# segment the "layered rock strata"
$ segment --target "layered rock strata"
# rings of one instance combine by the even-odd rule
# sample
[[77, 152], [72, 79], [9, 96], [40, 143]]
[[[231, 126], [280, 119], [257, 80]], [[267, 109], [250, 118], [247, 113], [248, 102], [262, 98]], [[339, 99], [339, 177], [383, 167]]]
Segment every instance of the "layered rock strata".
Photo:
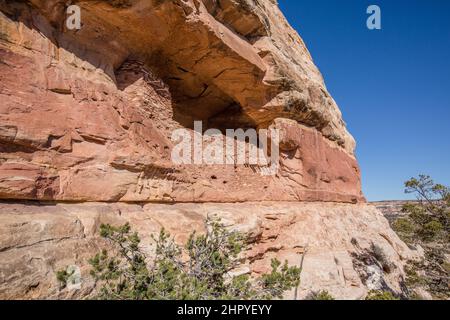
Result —
[[[286, 294], [286, 299], [304, 299], [314, 292], [326, 290], [336, 298], [345, 299], [363, 299], [370, 289], [393, 290], [401, 295], [403, 278], [403, 264], [408, 260], [417, 258], [414, 253], [404, 244], [390, 228], [388, 222], [376, 208], [368, 204], [304, 203], [286, 203], [281, 202], [251, 203], [163, 204], [148, 204], [142, 205], [118, 203], [114, 204], [98, 203], [70, 204], [0, 203], [0, 298], [79, 298], [89, 296], [95, 288], [89, 273], [90, 269], [87, 260], [107, 245], [97, 234], [101, 223], [121, 225], [127, 222], [142, 236], [142, 249], [151, 256], [154, 248], [151, 235], [157, 236], [162, 226], [174, 236], [177, 242], [183, 245], [192, 231], [202, 232], [206, 217], [219, 217], [227, 227], [249, 234], [251, 241], [249, 249], [245, 254], [247, 263], [238, 271], [255, 275], [270, 272], [270, 259], [275, 258], [288, 261], [290, 265], [302, 266], [301, 284], [299, 288]], [[54, 273], [69, 266], [77, 266], [81, 273], [81, 287], [74, 290], [60, 290]]]
[[[353, 155], [354, 141], [346, 130], [337, 106], [327, 92], [322, 79], [302, 41], [294, 30], [289, 27], [276, 6], [269, 1], [235, 3], [230, 1], [130, 1], [129, 6], [116, 7], [107, 1], [80, 1], [82, 28], [76, 31], [65, 30], [65, 1], [8, 2], [2, 5], [2, 14], [0, 108], [0, 197], [6, 199], [29, 199], [71, 201], [147, 201], [170, 202], [297, 201], [301, 200], [349, 202], [362, 201], [359, 167]], [[202, 121], [205, 129], [268, 128], [278, 117], [294, 120], [281, 124], [296, 145], [281, 151], [281, 169], [277, 176], [263, 177], [248, 166], [174, 166], [170, 158], [172, 148], [171, 133], [178, 128], [192, 128], [195, 120]]]
[[[254, 243], [248, 252], [247, 273], [258, 274], [268, 269], [272, 257], [287, 258], [292, 265], [303, 261], [302, 284], [294, 298], [303, 298], [315, 290], [328, 290], [338, 298], [361, 299], [371, 288], [387, 288], [400, 293], [403, 263], [415, 255], [391, 231], [387, 222], [374, 208], [366, 204], [361, 191], [359, 167], [354, 155], [355, 141], [347, 131], [341, 114], [302, 40], [286, 21], [274, 0], [169, 0], [75, 1], [48, 0], [4, 1], [0, 2], [0, 200], [0, 298], [79, 298], [89, 296], [95, 288], [87, 276], [87, 261], [103, 244], [96, 236], [99, 224], [130, 222], [146, 241], [164, 225], [181, 242], [192, 229], [202, 230], [204, 218], [215, 214], [231, 227], [251, 232]], [[261, 175], [262, 167], [245, 165], [175, 165], [170, 156], [176, 144], [171, 138], [176, 129], [186, 129], [193, 135], [194, 121], [201, 121], [204, 129], [260, 129], [275, 128], [281, 131], [279, 169], [275, 175]], [[84, 284], [75, 291], [59, 291], [53, 271], [67, 264], [80, 266]], [[81, 30], [68, 30], [66, 23], [68, 6], [76, 4], [81, 8]], [[152, 253], [147, 241], [144, 249]]]

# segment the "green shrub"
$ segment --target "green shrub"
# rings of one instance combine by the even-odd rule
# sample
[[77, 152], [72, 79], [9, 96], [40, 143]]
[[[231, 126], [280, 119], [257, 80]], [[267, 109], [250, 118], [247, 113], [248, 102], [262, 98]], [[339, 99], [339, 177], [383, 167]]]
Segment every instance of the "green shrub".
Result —
[[366, 296], [366, 300], [400, 300], [400, 299], [395, 297], [391, 292], [387, 291], [370, 291], [367, 297]]
[[313, 300], [335, 300], [333, 296], [327, 291], [325, 290], [323, 290], [313, 294], [311, 298]]
[[231, 272], [243, 263], [239, 256], [246, 244], [246, 237], [239, 233], [229, 231], [217, 221], [207, 220], [207, 233], [203, 235], [192, 233], [184, 247], [179, 247], [165, 230], [161, 230], [158, 238], [153, 238], [156, 246], [155, 255], [151, 262], [140, 249], [140, 239], [137, 233], [133, 232], [128, 224], [120, 227], [115, 227], [108, 225], [101, 225], [100, 235], [109, 240], [115, 249], [110, 252], [104, 250], [89, 260], [92, 267], [91, 275], [101, 284], [99, 299], [178, 300], [243, 299], [266, 299], [281, 298], [285, 292], [299, 285], [300, 277], [300, 269], [296, 267], [289, 267], [287, 263], [282, 264], [277, 260], [272, 260], [272, 272], [264, 275], [257, 279], [253, 279], [246, 275], [231, 276]]
[[424, 278], [420, 276], [417, 272], [417, 268], [414, 264], [410, 263], [409, 264], [405, 266], [405, 271], [406, 277], [405, 282], [409, 289], [411, 289], [422, 286], [422, 285], [426, 284], [426, 282]]
[[412, 222], [410, 218], [399, 218], [393, 222], [392, 226], [394, 230], [400, 237], [402, 239], [407, 242], [411, 242], [413, 240], [415, 231], [415, 226], [413, 222]]
[[399, 233], [407, 234], [408, 235], [413, 233], [415, 229], [414, 230], [414, 226], [410, 219], [406, 218], [398, 218], [393, 224], [394, 230]]
[[67, 268], [65, 269], [63, 269], [56, 272], [56, 278], [60, 285], [60, 289], [62, 289], [66, 287], [70, 278], [74, 273], [74, 271], [69, 272]]
[[442, 225], [439, 221], [433, 220], [424, 225], [420, 231], [420, 234], [423, 240], [428, 241], [432, 241], [436, 239], [441, 233], [443, 231], [443, 227]]

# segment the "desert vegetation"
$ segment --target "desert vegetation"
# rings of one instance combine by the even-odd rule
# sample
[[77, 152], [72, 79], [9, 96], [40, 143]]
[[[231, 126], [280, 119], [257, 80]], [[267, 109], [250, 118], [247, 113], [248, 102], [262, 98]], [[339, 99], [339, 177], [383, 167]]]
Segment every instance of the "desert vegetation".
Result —
[[424, 290], [430, 294], [433, 299], [446, 299], [450, 298], [449, 281], [450, 266], [448, 261], [449, 257], [449, 231], [450, 209], [450, 189], [443, 185], [435, 183], [429, 176], [421, 175], [417, 178], [413, 178], [405, 183], [405, 192], [416, 194], [418, 202], [404, 204], [402, 211], [404, 215], [396, 219], [392, 224], [394, 229], [402, 239], [409, 245], [416, 248], [423, 248], [425, 258], [421, 261], [411, 261], [405, 270], [407, 276], [405, 283], [410, 299], [423, 298], [417, 293]]
[[[255, 279], [246, 274], [239, 274], [235, 272], [244, 262], [240, 255], [247, 244], [247, 239], [244, 234], [226, 229], [219, 221], [209, 218], [206, 222], [206, 233], [199, 235], [193, 232], [183, 248], [177, 245], [169, 233], [162, 229], [158, 237], [152, 237], [155, 247], [155, 254], [150, 260], [141, 249], [141, 240], [138, 234], [132, 231], [129, 224], [116, 227], [109, 225], [101, 225], [100, 235], [110, 242], [112, 250], [103, 250], [90, 259], [91, 275], [99, 285], [99, 293], [93, 298], [111, 300], [246, 300], [282, 298], [285, 292], [298, 286], [300, 281], [300, 267], [290, 267], [287, 262], [283, 264], [276, 259], [272, 260], [272, 271]], [[71, 275], [65, 269], [56, 274], [63, 288]]]

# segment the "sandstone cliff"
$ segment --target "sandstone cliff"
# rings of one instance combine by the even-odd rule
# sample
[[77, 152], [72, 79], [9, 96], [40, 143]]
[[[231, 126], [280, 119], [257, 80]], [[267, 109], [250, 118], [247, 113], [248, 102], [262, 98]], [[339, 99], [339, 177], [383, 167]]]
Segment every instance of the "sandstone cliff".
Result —
[[[86, 272], [86, 258], [98, 249], [99, 243], [95, 235], [99, 223], [130, 221], [146, 238], [164, 225], [181, 239], [192, 229], [201, 227], [201, 221], [209, 214], [217, 214], [232, 226], [254, 232], [254, 247], [248, 254], [248, 272], [259, 273], [268, 268], [271, 257], [287, 258], [291, 263], [298, 263], [304, 257], [301, 294], [325, 288], [339, 298], [362, 298], [370, 287], [386, 286], [401, 292], [402, 264], [414, 255], [390, 229], [386, 220], [372, 207], [366, 204], [361, 191], [359, 167], [354, 156], [355, 141], [347, 131], [339, 109], [326, 89], [324, 82], [302, 40], [286, 21], [274, 0], [146, 0], [100, 1], [29, 0], [25, 1], [0, 1], [0, 196], [3, 202], [0, 207], [0, 298], [82, 297], [94, 289], [88, 281], [76, 292], [59, 292], [53, 273], [62, 264], [77, 264]], [[278, 128], [282, 131], [280, 169], [276, 176], [261, 176], [256, 167], [233, 165], [173, 165], [170, 155], [174, 145], [170, 138], [173, 130], [180, 128], [192, 129], [194, 120], [202, 120], [206, 128]], [[82, 26], [80, 30], [68, 30], [65, 23], [67, 5], [80, 5]]]

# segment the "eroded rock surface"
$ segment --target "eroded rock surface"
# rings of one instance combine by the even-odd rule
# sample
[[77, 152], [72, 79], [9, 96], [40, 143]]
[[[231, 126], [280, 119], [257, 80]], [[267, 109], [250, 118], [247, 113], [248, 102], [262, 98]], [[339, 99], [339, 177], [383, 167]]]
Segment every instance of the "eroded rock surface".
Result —
[[[248, 271], [254, 274], [269, 272], [271, 258], [286, 260], [292, 265], [303, 265], [301, 285], [296, 292], [287, 293], [286, 299], [301, 299], [316, 291], [327, 290], [336, 298], [347, 299], [362, 299], [369, 289], [390, 289], [401, 294], [401, 284], [403, 277], [403, 264], [408, 260], [415, 258], [414, 254], [389, 227], [387, 220], [373, 206], [364, 204], [295, 203], [268, 202], [264, 203], [218, 204], [148, 204], [144, 205], [92, 203], [78, 204], [52, 204], [9, 203], [0, 205], [0, 298], [77, 298], [89, 295], [95, 287], [89, 275], [87, 259], [96, 254], [106, 244], [97, 236], [100, 223], [119, 225], [129, 222], [134, 230], [138, 231], [142, 238], [142, 247], [150, 256], [153, 249], [151, 235], [157, 235], [162, 227], [169, 231], [181, 245], [193, 230], [201, 232], [204, 228], [204, 221], [207, 216], [219, 217], [226, 226], [249, 234], [253, 240], [246, 254]], [[76, 290], [60, 290], [54, 272], [73, 264], [81, 269], [82, 287]]]
[[[327, 92], [321, 76], [299, 36], [286, 22], [276, 5], [270, 1], [129, 1], [127, 6], [115, 6], [107, 1], [78, 1], [82, 14], [82, 28], [77, 31], [65, 30], [65, 1], [34, 1], [3, 1], [1, 5], [0, 70], [0, 198], [81, 201], [225, 202], [274, 200], [287, 201], [304, 200], [350, 202], [362, 201], [359, 167], [353, 155], [354, 141], [347, 131], [337, 106]], [[169, 157], [174, 144], [170, 139], [174, 129], [192, 128], [194, 119], [203, 121], [204, 129], [265, 128], [273, 125], [276, 118], [289, 133], [289, 139], [295, 141], [296, 148], [282, 149], [281, 169], [277, 176], [263, 177], [250, 166], [174, 166]]]

